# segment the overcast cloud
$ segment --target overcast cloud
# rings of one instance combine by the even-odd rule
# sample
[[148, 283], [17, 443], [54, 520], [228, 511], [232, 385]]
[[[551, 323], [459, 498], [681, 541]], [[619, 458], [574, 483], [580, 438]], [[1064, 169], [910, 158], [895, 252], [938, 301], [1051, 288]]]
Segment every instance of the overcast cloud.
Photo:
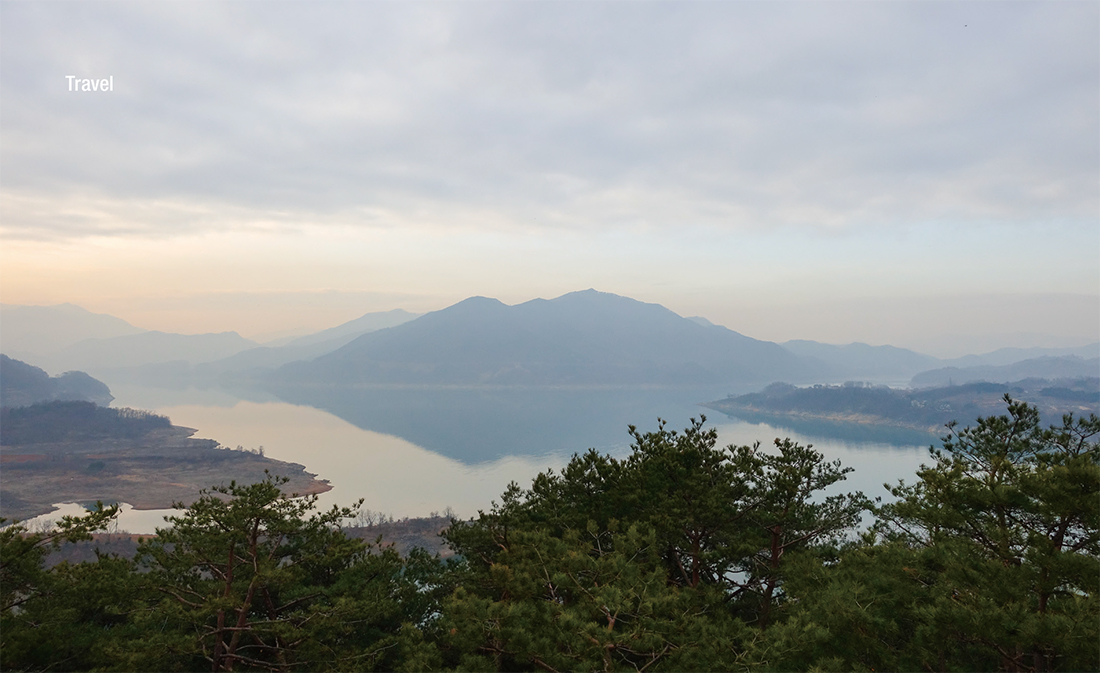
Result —
[[[8, 3], [2, 6], [3, 236], [174, 235], [198, 228], [279, 227], [308, 223], [346, 226], [519, 227], [839, 227], [945, 222], [970, 223], [1045, 221], [1095, 224], [1100, 196], [1100, 80], [1097, 3], [380, 3]], [[115, 78], [115, 92], [100, 96], [67, 92], [65, 75]]]
[[[76, 303], [151, 328], [185, 332], [237, 330], [246, 335], [331, 326], [370, 310], [433, 310], [476, 293], [515, 302], [592, 287], [663, 304], [685, 315], [701, 315], [755, 337], [884, 341], [917, 347], [960, 334], [1003, 345], [1065, 344], [1100, 339], [1100, 4], [1091, 2], [19, 2], [0, 1], [0, 298], [9, 303]], [[114, 79], [110, 93], [70, 93], [65, 76]]]

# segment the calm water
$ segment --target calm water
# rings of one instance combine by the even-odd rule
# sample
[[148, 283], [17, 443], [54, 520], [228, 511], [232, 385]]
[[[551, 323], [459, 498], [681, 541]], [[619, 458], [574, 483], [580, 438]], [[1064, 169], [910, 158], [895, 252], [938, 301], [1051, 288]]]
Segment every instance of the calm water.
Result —
[[[628, 424], [636, 424], [641, 432], [656, 429], [658, 416], [667, 420], [669, 428], [683, 429], [692, 417], [707, 414], [707, 424], [717, 428], [721, 445], [761, 443], [767, 448], [777, 436], [815, 445], [827, 458], [855, 468], [841, 490], [862, 490], [869, 496], [885, 495], [882, 482], [911, 481], [917, 467], [928, 460], [928, 438], [914, 433], [811, 424], [794, 428], [734, 419], [696, 405], [725, 395], [717, 390], [376, 390], [305, 392], [249, 395], [249, 399], [219, 391], [166, 391], [112, 385], [116, 406], [144, 407], [169, 416], [175, 424], [197, 429], [196, 437], [213, 439], [229, 447], [262, 448], [268, 457], [301, 464], [334, 487], [320, 497], [320, 505], [349, 504], [362, 497], [365, 508], [398, 517], [424, 516], [450, 508], [462, 518], [489, 507], [512, 480], [525, 487], [538, 472], [565, 466], [572, 454], [592, 448], [620, 457], [629, 453]], [[163, 522], [164, 511], [136, 511], [124, 506], [118, 529], [148, 533]], [[67, 506], [47, 518], [75, 512], [77, 506]]]

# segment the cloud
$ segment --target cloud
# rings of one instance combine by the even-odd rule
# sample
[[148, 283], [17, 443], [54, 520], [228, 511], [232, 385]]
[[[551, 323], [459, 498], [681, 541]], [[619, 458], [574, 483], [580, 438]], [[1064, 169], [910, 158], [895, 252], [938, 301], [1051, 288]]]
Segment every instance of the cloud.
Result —
[[[1100, 73], [1097, 5], [1090, 3], [146, 3], [3, 3], [0, 63], [3, 162], [0, 168], [0, 231], [6, 239], [96, 236], [169, 236], [206, 230], [325, 225], [335, 227], [599, 228], [662, 229], [688, 224], [719, 229], [755, 229], [793, 225], [842, 229], [870, 225], [1059, 221], [1094, 227], [1100, 198]], [[66, 75], [115, 77], [116, 90], [106, 95], [67, 93]]]

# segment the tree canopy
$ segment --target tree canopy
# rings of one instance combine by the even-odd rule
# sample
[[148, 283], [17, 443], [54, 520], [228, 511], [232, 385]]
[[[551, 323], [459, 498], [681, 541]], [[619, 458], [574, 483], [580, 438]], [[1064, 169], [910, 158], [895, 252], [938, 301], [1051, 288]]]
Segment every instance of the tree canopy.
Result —
[[1075, 671], [1100, 669], [1100, 419], [1065, 417], [1061, 425], [1042, 429], [1036, 409], [1006, 397], [1007, 414], [955, 426], [910, 483], [891, 485], [887, 503], [836, 490], [850, 470], [797, 442], [720, 447], [702, 418], [683, 430], [631, 431], [631, 453], [621, 459], [592, 451], [576, 455], [562, 470], [540, 473], [526, 489], [513, 483], [489, 510], [451, 525], [444, 536], [457, 555], [448, 562], [416, 550], [408, 556], [352, 539], [341, 529], [356, 507], [316, 511], [316, 498], [289, 498], [282, 478], [212, 488], [144, 543], [135, 559], [101, 556], [96, 562], [43, 568], [45, 549], [103, 526], [114, 511], [102, 508], [81, 519], [68, 519], [53, 533], [34, 533], [17, 524], [0, 531], [3, 601], [0, 658], [4, 670], [929, 670]]

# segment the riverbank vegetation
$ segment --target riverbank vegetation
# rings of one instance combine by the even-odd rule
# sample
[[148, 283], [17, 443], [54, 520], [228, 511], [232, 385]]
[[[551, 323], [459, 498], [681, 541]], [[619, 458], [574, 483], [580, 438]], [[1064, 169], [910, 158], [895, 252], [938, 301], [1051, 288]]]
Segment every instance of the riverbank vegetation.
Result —
[[101, 556], [94, 563], [43, 565], [51, 548], [103, 525], [109, 512], [63, 522], [59, 533], [30, 532], [16, 525], [1, 530], [0, 664], [6, 670], [1003, 670], [1009, 671], [1096, 670], [1100, 665], [1100, 423], [1095, 415], [1043, 429], [1036, 408], [1006, 398], [1008, 412], [951, 432], [912, 484], [895, 484], [886, 504], [839, 489], [848, 469], [789, 439], [766, 446], [718, 447], [716, 433], [697, 421], [684, 431], [635, 432], [631, 455], [621, 460], [592, 451], [535, 478], [528, 489], [513, 484], [489, 510], [470, 520], [453, 522], [443, 535], [455, 554], [446, 560], [415, 549], [408, 554], [350, 537], [339, 526], [354, 517], [355, 507], [316, 512], [314, 498], [283, 498], [281, 478], [211, 490], [170, 520], [170, 527], [141, 542], [135, 559]]

